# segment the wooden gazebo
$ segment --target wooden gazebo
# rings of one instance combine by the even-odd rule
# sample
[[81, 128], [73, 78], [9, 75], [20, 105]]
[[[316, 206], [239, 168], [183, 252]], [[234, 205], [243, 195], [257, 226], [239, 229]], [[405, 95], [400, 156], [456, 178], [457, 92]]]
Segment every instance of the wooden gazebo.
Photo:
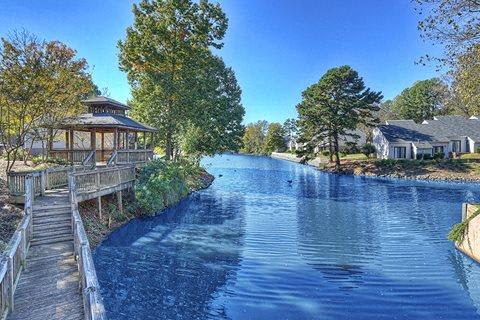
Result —
[[140, 123], [127, 116], [128, 106], [112, 99], [100, 95], [83, 101], [88, 112], [75, 117], [66, 119], [58, 128], [65, 131], [65, 148], [54, 149], [53, 145], [49, 145], [49, 156], [68, 160], [71, 164], [94, 165], [100, 163], [109, 165], [118, 164], [143, 163], [153, 158], [152, 144], [155, 128]]

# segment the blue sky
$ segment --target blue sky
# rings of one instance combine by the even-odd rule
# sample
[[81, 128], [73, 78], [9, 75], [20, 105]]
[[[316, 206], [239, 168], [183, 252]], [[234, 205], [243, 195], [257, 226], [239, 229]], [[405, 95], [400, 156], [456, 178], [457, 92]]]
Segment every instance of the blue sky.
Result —
[[[295, 106], [300, 100], [302, 90], [319, 79], [325, 71], [332, 67], [348, 64], [358, 71], [370, 88], [384, 93], [385, 98], [391, 98], [416, 81], [437, 75], [432, 68], [415, 65], [415, 61], [423, 54], [435, 52], [434, 48], [422, 42], [416, 27], [418, 18], [409, 0], [345, 0], [341, 1], [311, 0], [220, 0], [229, 20], [229, 28], [225, 41], [225, 46], [219, 53], [229, 65], [233, 67], [243, 91], [243, 103], [246, 109], [245, 123], [262, 119], [270, 121], [283, 121], [288, 117], [296, 116]], [[131, 7], [135, 0], [2, 0], [0, 15], [0, 35], [5, 36], [13, 29], [25, 29], [46, 40], [59, 40], [76, 49], [79, 56], [86, 58], [90, 65], [94, 80], [100, 88], [107, 87], [112, 98], [122, 101], [129, 99], [129, 86], [125, 76], [118, 68], [116, 42], [124, 37], [126, 27], [132, 24]]]

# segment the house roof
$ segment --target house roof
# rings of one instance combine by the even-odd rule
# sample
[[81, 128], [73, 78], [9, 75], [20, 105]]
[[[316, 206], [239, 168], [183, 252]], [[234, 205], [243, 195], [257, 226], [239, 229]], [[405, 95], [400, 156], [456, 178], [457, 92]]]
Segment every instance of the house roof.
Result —
[[110, 98], [103, 96], [95, 96], [87, 99], [82, 102], [88, 106], [93, 105], [107, 105], [110, 107], [117, 109], [125, 110], [129, 110], [131, 108], [127, 105]]
[[378, 127], [385, 137], [390, 142], [425, 142], [447, 142], [451, 140], [467, 137], [480, 142], [480, 120], [475, 117], [468, 118], [456, 115], [451, 115], [447, 116], [437, 116], [430, 120], [426, 120], [419, 125], [412, 120], [390, 120], [386, 122], [386, 125], [382, 125]]
[[138, 122], [132, 119], [122, 115], [117, 114], [105, 113], [86, 113], [88, 114], [83, 114], [76, 117], [68, 118], [64, 120], [61, 126], [61, 129], [75, 129], [77, 130], [99, 128], [97, 129], [112, 129], [117, 128], [127, 130], [149, 132], [153, 132], [157, 130], [152, 127]]
[[448, 138], [444, 136], [441, 130], [436, 130], [428, 125], [418, 124], [411, 120], [389, 120], [386, 125], [377, 126], [378, 128], [389, 142], [404, 143], [409, 143], [413, 141], [444, 142], [448, 141]]
[[480, 121], [476, 117], [468, 118], [462, 116], [452, 115], [448, 116], [437, 116], [432, 120], [428, 120], [424, 123], [439, 130], [443, 131], [446, 136], [451, 139], [458, 137], [468, 137], [476, 141], [480, 141]]

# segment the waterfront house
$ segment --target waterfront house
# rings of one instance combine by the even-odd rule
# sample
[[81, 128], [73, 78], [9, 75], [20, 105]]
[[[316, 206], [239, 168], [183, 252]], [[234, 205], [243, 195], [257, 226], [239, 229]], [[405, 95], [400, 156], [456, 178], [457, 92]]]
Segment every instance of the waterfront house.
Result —
[[383, 125], [376, 127], [373, 131], [373, 143], [376, 148], [378, 158], [387, 159], [416, 159], [436, 156], [445, 157], [466, 153], [475, 153], [480, 146], [480, 120], [476, 117], [469, 118], [461, 116], [437, 116], [430, 120], [426, 120], [418, 124], [411, 120], [389, 120]]

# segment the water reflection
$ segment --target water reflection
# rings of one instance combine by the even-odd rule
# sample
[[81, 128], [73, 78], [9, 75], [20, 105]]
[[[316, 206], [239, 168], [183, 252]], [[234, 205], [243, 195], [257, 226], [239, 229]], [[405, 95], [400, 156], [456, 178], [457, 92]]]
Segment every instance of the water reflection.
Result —
[[212, 187], [194, 195], [155, 218], [134, 221], [116, 232], [95, 251], [95, 259], [109, 315], [112, 319], [412, 319], [479, 319], [480, 293], [480, 267], [455, 250], [446, 237], [449, 228], [460, 219], [460, 204], [464, 201], [480, 200], [480, 187], [474, 185], [419, 182], [342, 176], [321, 173], [305, 166], [263, 157], [227, 155], [208, 159], [209, 171], [218, 176]]
[[194, 195], [188, 200], [156, 217], [134, 221], [114, 233], [95, 251], [95, 261], [109, 317], [115, 319], [205, 319], [220, 315], [222, 310], [213, 310], [209, 306], [215, 292], [230, 280], [234, 280], [236, 271], [241, 260], [240, 252], [244, 234], [244, 226], [242, 197], [216, 197], [215, 194], [202, 193]]

